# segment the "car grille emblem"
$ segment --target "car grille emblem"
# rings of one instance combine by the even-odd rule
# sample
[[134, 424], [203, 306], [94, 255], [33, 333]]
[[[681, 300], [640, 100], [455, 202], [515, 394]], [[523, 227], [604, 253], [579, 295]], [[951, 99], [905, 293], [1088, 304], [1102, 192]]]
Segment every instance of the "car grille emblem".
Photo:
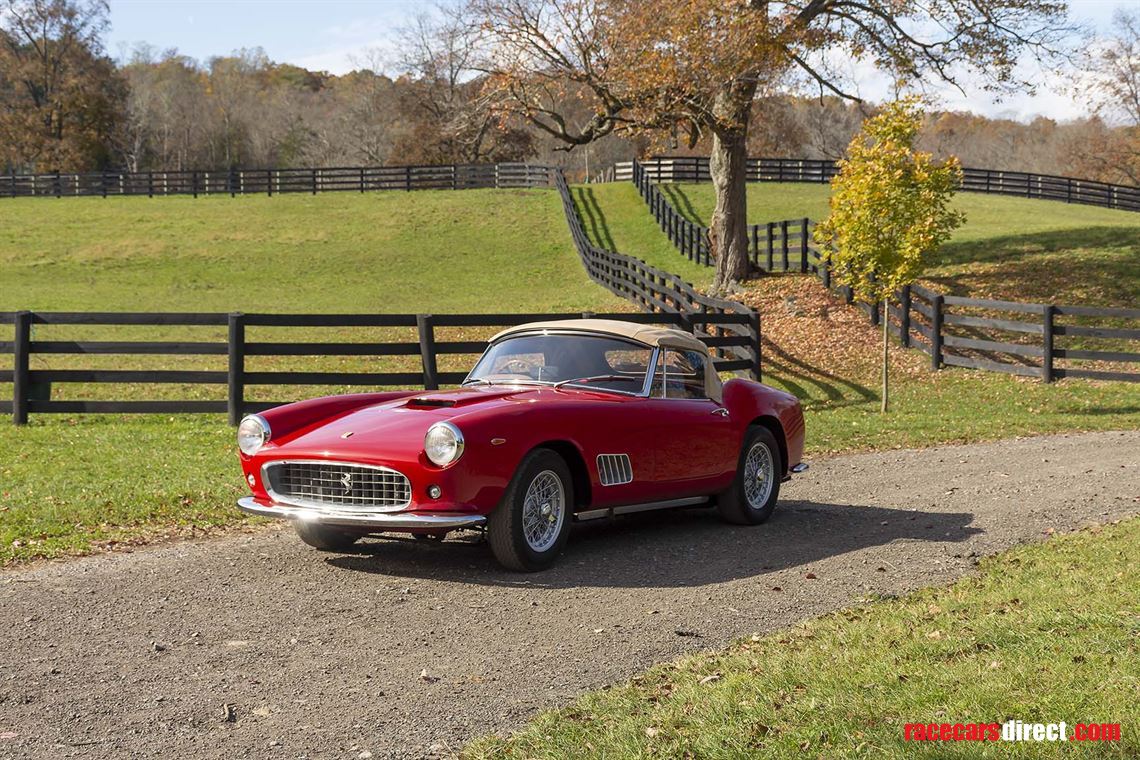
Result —
[[351, 472], [344, 472], [341, 477], [340, 480], [344, 488], [345, 494], [350, 494], [352, 490], [352, 476]]

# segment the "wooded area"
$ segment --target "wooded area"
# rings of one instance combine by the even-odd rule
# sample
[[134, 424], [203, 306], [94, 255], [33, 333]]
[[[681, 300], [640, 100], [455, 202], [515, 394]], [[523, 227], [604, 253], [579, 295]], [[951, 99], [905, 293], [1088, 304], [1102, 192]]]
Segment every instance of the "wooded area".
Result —
[[[481, 73], [483, 49], [476, 21], [463, 6], [451, 4], [398, 32], [398, 60], [360, 62], [359, 70], [340, 76], [273, 62], [257, 47], [199, 62], [174, 50], [162, 51], [143, 45], [115, 61], [103, 47], [109, 19], [106, 4], [97, 0], [5, 0], [0, 5], [0, 168], [5, 173], [87, 172], [96, 170], [161, 171], [497, 162], [530, 160], [561, 165], [579, 178], [589, 169], [645, 155], [654, 150], [709, 155], [708, 139], [682, 146], [666, 132], [656, 141], [644, 135], [612, 134], [567, 153], [553, 137], [499, 106]], [[1064, 124], [1042, 118], [1026, 123], [953, 112], [931, 112], [918, 146], [939, 156], [957, 155], [964, 165], [1085, 177], [1124, 184], [1140, 184], [1140, 113], [1126, 95], [1139, 79], [1135, 54], [1140, 27], [1134, 15], [1122, 15], [1114, 38], [1100, 42], [1100, 57], [1089, 61], [1091, 84], [1076, 96], [1088, 105], [1089, 117]], [[839, 157], [873, 105], [795, 91], [790, 94], [760, 93], [748, 131], [748, 154], [831, 159]], [[575, 123], [591, 119], [589, 98], [570, 86], [562, 92], [556, 109]]]

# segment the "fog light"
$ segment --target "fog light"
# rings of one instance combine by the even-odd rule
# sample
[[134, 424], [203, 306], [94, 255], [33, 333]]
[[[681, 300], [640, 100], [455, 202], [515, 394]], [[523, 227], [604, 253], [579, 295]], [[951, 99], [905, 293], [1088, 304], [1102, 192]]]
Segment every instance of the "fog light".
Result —
[[436, 485], [431, 485], [428, 489], [428, 494], [431, 499], [439, 499], [441, 495], [441, 488]]
[[247, 474], [247, 480], [249, 484], [251, 487], [255, 486], [255, 481], [256, 483], [255, 477], [253, 474], [249, 474], [248, 476]]

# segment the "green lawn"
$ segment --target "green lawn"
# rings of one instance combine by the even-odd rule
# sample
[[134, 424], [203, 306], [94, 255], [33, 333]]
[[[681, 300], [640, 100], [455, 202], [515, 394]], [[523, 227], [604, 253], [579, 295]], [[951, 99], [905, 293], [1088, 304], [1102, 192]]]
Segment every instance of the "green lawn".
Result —
[[305, 195], [192, 198], [32, 199], [4, 200], [0, 239], [0, 310], [219, 311], [413, 313], [432, 312], [510, 312], [622, 308], [623, 302], [589, 281], [573, 248], [557, 196], [547, 190], [474, 190]]
[[[510, 739], [489, 738], [474, 742], [464, 753], [465, 758], [671, 758], [770, 757], [774, 758], [1051, 757], [1136, 757], [1140, 752], [1140, 714], [1136, 709], [1140, 672], [1137, 642], [1140, 628], [1140, 518], [1061, 537], [982, 561], [981, 574], [946, 588], [922, 591], [897, 600], [882, 600], [817, 619], [773, 635], [742, 640], [723, 651], [707, 652], [655, 667], [627, 683], [584, 695], [566, 708], [541, 715]], [[1011, 718], [1029, 722], [1103, 722], [1123, 724], [1121, 743], [905, 742], [905, 723], [1003, 722]]]
[[[1056, 202], [960, 192], [953, 204], [966, 215], [966, 221], [933, 262], [927, 279], [953, 294], [1014, 300], [1130, 307], [1140, 302], [1140, 213]], [[816, 220], [826, 217], [829, 186], [800, 183], [757, 183], [748, 185], [749, 220], [753, 223], [807, 217]], [[638, 255], [642, 225], [631, 221], [633, 201], [642, 202], [630, 184], [620, 183], [592, 188], [606, 219], [611, 221], [609, 233], [615, 240], [629, 240], [628, 254]], [[711, 184], [661, 185], [674, 207], [690, 219], [707, 225], [715, 203]], [[668, 269], [669, 265], [658, 249], [660, 243], [647, 240], [644, 249], [656, 265]], [[711, 282], [710, 272], [688, 275], [701, 284]], [[674, 250], [674, 269], [689, 263]], [[652, 227], [652, 218], [642, 213]]]

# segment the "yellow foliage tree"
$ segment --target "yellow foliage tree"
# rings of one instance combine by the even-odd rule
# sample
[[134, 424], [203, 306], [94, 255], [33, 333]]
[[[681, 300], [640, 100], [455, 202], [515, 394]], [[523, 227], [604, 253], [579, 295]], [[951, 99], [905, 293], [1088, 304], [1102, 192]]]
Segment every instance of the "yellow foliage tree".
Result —
[[908, 98], [889, 104], [880, 113], [865, 122], [860, 133], [853, 139], [832, 183], [829, 216], [815, 228], [815, 239], [822, 246], [835, 281], [851, 287], [856, 297], [883, 306], [882, 413], [888, 410], [888, 301], [901, 287], [913, 283], [922, 273], [930, 257], [964, 221], [964, 216], [949, 205], [963, 174], [956, 158], [936, 163], [931, 154], [914, 150], [914, 143], [924, 115], [918, 99]]

